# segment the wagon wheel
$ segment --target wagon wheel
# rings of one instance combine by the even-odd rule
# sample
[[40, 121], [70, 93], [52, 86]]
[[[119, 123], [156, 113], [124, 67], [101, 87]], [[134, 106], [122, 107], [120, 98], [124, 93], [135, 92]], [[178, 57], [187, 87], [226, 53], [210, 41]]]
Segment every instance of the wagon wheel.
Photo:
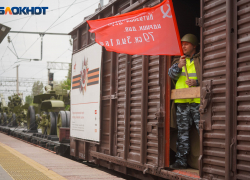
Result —
[[5, 127], [7, 120], [7, 114], [5, 112], [3, 115], [2, 121], [3, 119], [3, 124]]
[[12, 121], [13, 125], [14, 126], [18, 126], [18, 124], [17, 119], [19, 118], [17, 118], [15, 113], [13, 113], [12, 118], [13, 123]]
[[67, 117], [68, 119], [66, 111], [60, 111], [58, 115], [57, 122], [57, 135], [59, 138], [60, 134], [60, 127], [67, 127]]
[[47, 134], [50, 135], [56, 135], [57, 133], [57, 128], [56, 124], [57, 125], [56, 121], [58, 114], [59, 113], [53, 112], [49, 112], [48, 117], [49, 122], [49, 126], [47, 128]]
[[35, 111], [33, 106], [31, 106], [28, 108], [27, 119], [27, 129], [30, 130], [37, 130], [37, 126], [36, 122]]
[[4, 113], [1, 113], [0, 121], [0, 125], [4, 125]]
[[44, 132], [45, 128], [40, 126], [39, 124], [40, 122], [40, 114], [36, 114], [35, 117], [36, 115], [36, 121], [38, 125], [37, 124], [37, 129], [42, 129], [42, 133], [44, 134]]
[[66, 111], [67, 117], [67, 126], [65, 126], [69, 128], [70, 126], [70, 120], [71, 116], [70, 111]]
[[[6, 126], [9, 124], [9, 121], [11, 119], [12, 115], [10, 115], [10, 113], [9, 114], [6, 113], [6, 119], [4, 124]], [[11, 117], [10, 117], [11, 116]]]
[[16, 120], [16, 116], [14, 112], [12, 115], [11, 122], [9, 125], [10, 126], [16, 126], [17, 124]]

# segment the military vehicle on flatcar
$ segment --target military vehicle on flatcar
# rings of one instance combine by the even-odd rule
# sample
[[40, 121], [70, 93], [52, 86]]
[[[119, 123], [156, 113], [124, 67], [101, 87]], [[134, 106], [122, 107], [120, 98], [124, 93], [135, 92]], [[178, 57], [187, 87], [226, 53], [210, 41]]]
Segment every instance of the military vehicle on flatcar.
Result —
[[19, 93], [13, 95], [8, 97], [9, 101], [8, 103], [9, 111], [8, 117], [9, 121], [8, 127], [9, 126], [11, 127], [23, 125], [23, 123], [26, 123], [27, 113], [27, 109], [28, 105], [24, 103], [23, 98], [23, 94]]
[[3, 95], [4, 94], [0, 94], [1, 101], [0, 104], [0, 125], [2, 126], [6, 126], [8, 122], [7, 120], [7, 116], [9, 109], [5, 101], [5, 99]]
[[27, 118], [27, 127], [28, 131], [30, 131], [37, 132], [37, 128], [42, 130], [42, 134], [47, 135], [55, 135], [59, 136], [60, 130], [59, 132], [60, 127], [69, 127], [70, 119], [70, 112], [65, 110], [66, 105], [68, 105], [70, 101], [69, 100], [69, 93], [67, 90], [63, 89], [59, 86], [55, 85], [53, 90], [49, 84], [45, 88], [46, 93], [34, 96], [34, 100], [33, 101], [34, 105], [29, 107], [28, 109]]

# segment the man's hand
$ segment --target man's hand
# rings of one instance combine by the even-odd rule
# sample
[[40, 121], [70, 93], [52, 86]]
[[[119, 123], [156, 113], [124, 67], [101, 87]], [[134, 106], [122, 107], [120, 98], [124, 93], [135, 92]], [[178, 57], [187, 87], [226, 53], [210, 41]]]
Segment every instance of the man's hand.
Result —
[[184, 55], [180, 57], [178, 66], [181, 70], [182, 68], [182, 67], [186, 65], [186, 58], [185, 60], [186, 56]]
[[187, 79], [189, 80], [185, 81], [186, 83], [189, 87], [193, 86], [197, 86], [197, 84], [196, 80], [192, 79]]

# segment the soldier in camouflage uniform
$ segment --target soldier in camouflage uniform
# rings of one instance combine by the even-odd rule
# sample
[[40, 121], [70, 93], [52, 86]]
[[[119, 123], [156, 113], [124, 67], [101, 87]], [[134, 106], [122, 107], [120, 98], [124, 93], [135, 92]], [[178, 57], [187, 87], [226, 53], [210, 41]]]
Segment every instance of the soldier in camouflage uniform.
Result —
[[[189, 133], [189, 129], [194, 121], [196, 127], [199, 133], [199, 125], [200, 115], [199, 110], [200, 102], [200, 98], [194, 98], [192, 99], [176, 99], [175, 102], [177, 106], [176, 116], [177, 120], [178, 133], [177, 146], [176, 159], [175, 163], [170, 166], [170, 168], [177, 169], [182, 169], [187, 167], [187, 156], [190, 150]], [[178, 61], [174, 62], [170, 69], [168, 73], [171, 78], [177, 81], [176, 85], [176, 89], [180, 89], [192, 87], [199, 86], [199, 75], [200, 71], [199, 60], [199, 53], [196, 53], [196, 48], [198, 44], [198, 41], [195, 35], [187, 34], [181, 39], [182, 43], [182, 48], [185, 55], [180, 57]], [[185, 73], [184, 66], [186, 66], [188, 71], [189, 79], [187, 80]]]

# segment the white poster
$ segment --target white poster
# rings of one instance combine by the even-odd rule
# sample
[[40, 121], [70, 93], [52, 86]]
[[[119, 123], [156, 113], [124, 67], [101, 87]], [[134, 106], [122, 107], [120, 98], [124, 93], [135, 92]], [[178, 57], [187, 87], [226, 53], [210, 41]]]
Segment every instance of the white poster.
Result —
[[70, 132], [70, 136], [83, 139], [94, 141], [100, 141], [100, 116], [99, 118], [100, 110], [100, 82], [101, 66], [102, 46], [95, 44], [73, 55], [72, 66], [72, 72], [71, 95], [71, 117]]

